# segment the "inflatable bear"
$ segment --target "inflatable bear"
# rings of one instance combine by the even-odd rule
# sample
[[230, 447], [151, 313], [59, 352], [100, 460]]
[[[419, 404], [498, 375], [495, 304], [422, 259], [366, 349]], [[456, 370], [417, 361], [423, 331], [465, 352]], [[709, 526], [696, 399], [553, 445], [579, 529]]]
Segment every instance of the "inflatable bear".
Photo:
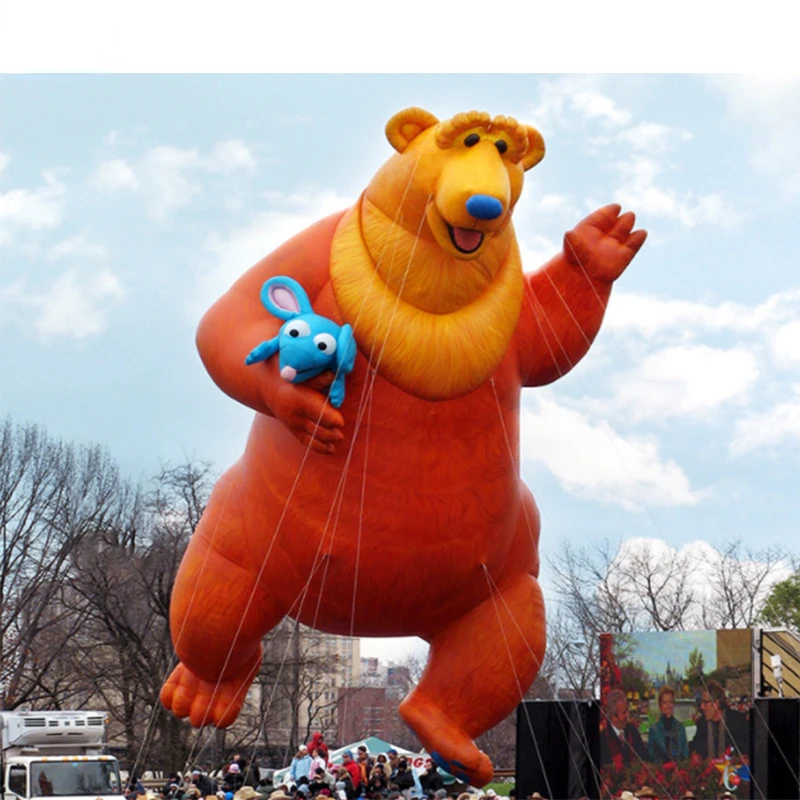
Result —
[[[532, 275], [523, 273], [512, 217], [527, 172], [544, 157], [541, 133], [508, 117], [468, 111], [443, 122], [418, 107], [396, 113], [385, 129], [394, 151], [352, 207], [312, 225], [247, 271], [201, 320], [197, 336], [199, 355], [221, 390], [256, 412], [243, 457], [220, 478], [181, 563], [171, 602], [171, 628], [179, 663], [162, 688], [162, 704], [195, 725], [231, 725], [261, 664], [261, 638], [287, 615], [321, 631], [354, 636], [420, 636], [431, 645], [422, 680], [400, 704], [400, 713], [439, 766], [479, 787], [492, 779], [492, 764], [472, 741], [512, 712], [535, 678], [545, 652], [545, 611], [538, 578], [539, 514], [532, 495], [520, 480], [519, 415], [521, 388], [548, 384], [568, 372], [586, 354], [600, 327], [612, 286], [642, 245], [647, 233], [633, 230], [634, 215], [613, 204], [594, 212], [565, 235], [563, 251]], [[341, 409], [332, 407], [326, 391], [334, 375], [297, 385], [280, 377], [277, 357], [246, 367], [245, 358], [257, 344], [276, 337], [282, 321], [264, 313], [259, 291], [274, 276], [290, 276], [304, 289], [316, 313], [353, 329], [358, 351]]]

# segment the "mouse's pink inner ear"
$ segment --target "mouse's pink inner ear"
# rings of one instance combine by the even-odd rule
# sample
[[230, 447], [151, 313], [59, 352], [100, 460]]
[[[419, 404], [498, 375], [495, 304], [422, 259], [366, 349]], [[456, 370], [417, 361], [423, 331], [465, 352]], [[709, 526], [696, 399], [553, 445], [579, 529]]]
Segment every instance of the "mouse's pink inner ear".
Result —
[[300, 313], [300, 309], [297, 297], [291, 289], [285, 286], [278, 285], [274, 285], [269, 288], [269, 296], [272, 302], [278, 307], [291, 312]]

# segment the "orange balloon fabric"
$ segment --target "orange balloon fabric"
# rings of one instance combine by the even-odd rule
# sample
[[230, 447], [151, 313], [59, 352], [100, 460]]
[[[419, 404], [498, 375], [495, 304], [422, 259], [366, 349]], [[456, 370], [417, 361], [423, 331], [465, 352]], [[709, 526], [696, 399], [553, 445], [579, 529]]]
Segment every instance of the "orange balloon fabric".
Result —
[[[419, 684], [401, 703], [400, 714], [441, 767], [479, 787], [492, 779], [492, 764], [472, 741], [512, 712], [537, 674], [545, 649], [545, 612], [538, 577], [539, 514], [532, 495], [519, 479], [520, 389], [546, 384], [567, 373], [589, 348], [600, 327], [612, 285], [644, 242], [645, 232], [633, 231], [634, 217], [612, 204], [593, 213], [566, 235], [564, 250], [536, 273], [524, 275], [511, 217], [527, 171], [544, 157], [544, 144], [537, 130], [508, 117], [469, 112], [442, 122], [416, 107], [398, 113], [387, 125], [387, 138], [396, 150], [351, 209], [320, 221], [279, 248], [242, 276], [202, 319], [197, 336], [199, 352], [212, 378], [229, 396], [257, 411], [243, 456], [220, 479], [182, 561], [172, 597], [171, 624], [179, 664], [162, 688], [163, 705], [194, 723], [227, 726], [236, 718], [261, 660], [261, 638], [286, 615], [326, 632], [360, 636], [421, 636], [430, 643], [429, 661]], [[291, 276], [305, 288], [316, 313], [353, 328], [359, 351], [341, 410], [326, 403], [325, 383], [291, 384], [279, 376], [275, 358], [248, 368], [244, 358], [256, 344], [275, 336], [281, 323], [265, 314], [258, 295], [265, 280], [278, 275]]]

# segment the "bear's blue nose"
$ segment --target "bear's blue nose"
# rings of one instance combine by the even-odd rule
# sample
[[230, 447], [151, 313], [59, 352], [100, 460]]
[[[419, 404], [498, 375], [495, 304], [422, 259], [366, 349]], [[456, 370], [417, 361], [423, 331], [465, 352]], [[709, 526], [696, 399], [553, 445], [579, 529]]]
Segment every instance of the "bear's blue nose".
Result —
[[479, 219], [492, 220], [500, 216], [503, 212], [503, 206], [500, 200], [494, 197], [487, 195], [478, 194], [470, 197], [466, 203], [466, 208], [469, 214]]

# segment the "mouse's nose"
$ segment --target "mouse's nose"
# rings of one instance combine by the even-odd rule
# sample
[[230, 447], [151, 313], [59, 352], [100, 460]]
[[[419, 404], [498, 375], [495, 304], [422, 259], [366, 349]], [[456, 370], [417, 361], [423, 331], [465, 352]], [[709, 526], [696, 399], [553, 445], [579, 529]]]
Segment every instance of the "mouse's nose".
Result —
[[466, 202], [466, 209], [471, 216], [484, 220], [493, 220], [499, 217], [503, 212], [503, 203], [495, 197], [489, 195], [477, 194], [470, 197]]

